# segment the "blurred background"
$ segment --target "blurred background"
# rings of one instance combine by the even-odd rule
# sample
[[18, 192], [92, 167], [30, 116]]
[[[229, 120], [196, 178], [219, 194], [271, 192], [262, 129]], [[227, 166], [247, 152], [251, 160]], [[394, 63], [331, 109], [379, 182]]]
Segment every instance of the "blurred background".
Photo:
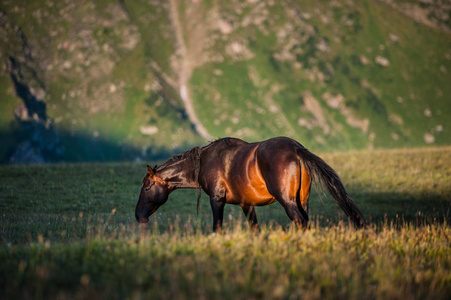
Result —
[[161, 159], [221, 137], [232, 136], [251, 141], [282, 135], [294, 138], [313, 151], [327, 152], [363, 149], [415, 147], [451, 144], [451, 0], [402, 0], [264, 1], [150, 0], [94, 1], [2, 0], [0, 4], [0, 163], [30, 163]]

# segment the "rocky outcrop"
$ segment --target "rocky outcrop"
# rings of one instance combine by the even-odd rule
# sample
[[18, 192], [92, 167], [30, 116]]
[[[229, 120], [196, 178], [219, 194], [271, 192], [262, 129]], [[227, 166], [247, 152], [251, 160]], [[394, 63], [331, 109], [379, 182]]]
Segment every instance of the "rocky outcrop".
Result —
[[44, 100], [46, 93], [46, 87], [39, 75], [41, 73], [34, 57], [34, 52], [21, 28], [10, 22], [5, 13], [0, 13], [0, 19], [2, 24], [3, 38], [8, 40], [11, 47], [4, 57], [7, 72], [14, 86], [16, 95], [23, 101], [14, 111], [14, 116], [21, 126], [20, 132], [17, 134], [19, 141], [17, 146], [10, 158], [10, 162], [15, 163], [42, 163], [52, 161], [56, 158], [61, 150], [59, 146], [59, 139], [54, 127], [53, 121], [47, 116], [46, 107]]

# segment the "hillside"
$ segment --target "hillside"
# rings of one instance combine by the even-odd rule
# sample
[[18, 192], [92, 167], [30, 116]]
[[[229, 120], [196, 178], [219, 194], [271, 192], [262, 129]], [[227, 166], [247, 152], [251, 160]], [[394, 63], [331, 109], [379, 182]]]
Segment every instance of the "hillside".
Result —
[[373, 0], [295, 1], [184, 1], [180, 0], [160, 1], [19, 1], [3, 1], [0, 5], [0, 96], [2, 103], [0, 114], [0, 162], [29, 162], [140, 159], [163, 157], [219, 137], [234, 136], [253, 141], [279, 135], [291, 136], [314, 151], [407, 147], [450, 144], [451, 44], [449, 1], [377, 1]]

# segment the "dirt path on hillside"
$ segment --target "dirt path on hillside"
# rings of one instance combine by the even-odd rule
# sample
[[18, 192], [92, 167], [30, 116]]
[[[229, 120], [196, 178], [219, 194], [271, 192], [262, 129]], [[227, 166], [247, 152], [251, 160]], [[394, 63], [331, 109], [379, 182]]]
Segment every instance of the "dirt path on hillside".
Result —
[[[185, 110], [191, 122], [193, 123], [196, 130], [202, 137], [208, 141], [213, 140], [208, 131], [200, 121], [196, 114], [188, 86], [193, 70], [202, 63], [203, 45], [207, 32], [207, 25], [203, 22], [197, 22], [201, 14], [196, 4], [189, 5], [186, 9], [186, 20], [182, 27], [179, 11], [179, 5], [178, 0], [170, 0], [170, 18], [176, 39], [177, 48], [172, 66], [178, 75], [177, 84], [178, 91], [185, 107]], [[189, 40], [185, 42], [183, 31], [186, 27], [190, 32]]]

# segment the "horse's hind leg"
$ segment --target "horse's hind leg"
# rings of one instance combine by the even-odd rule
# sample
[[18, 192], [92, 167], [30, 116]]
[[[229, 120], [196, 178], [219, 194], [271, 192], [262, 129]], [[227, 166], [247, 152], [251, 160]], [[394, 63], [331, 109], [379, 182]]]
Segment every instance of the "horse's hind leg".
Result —
[[298, 161], [294, 159], [290, 162], [284, 162], [279, 164], [284, 168], [279, 167], [267, 173], [265, 169], [261, 170], [265, 173], [265, 179], [267, 184], [268, 190], [284, 208], [288, 216], [295, 224], [303, 227], [307, 227], [309, 218], [306, 211], [308, 202], [309, 190], [309, 184], [307, 190], [305, 187], [306, 183], [310, 184], [310, 182], [303, 182], [301, 175], [301, 169]]
[[308, 223], [308, 216], [305, 211], [301, 208], [301, 211], [298, 207], [295, 201], [293, 200], [287, 200], [289, 201], [282, 200], [278, 200], [284, 208], [289, 218], [298, 226], [307, 227]]
[[[282, 185], [275, 189], [275, 190], [272, 194], [283, 207], [285, 210], [289, 218], [298, 226], [307, 227], [309, 219], [306, 211], [304, 210], [303, 205], [299, 205], [301, 201], [306, 199], [299, 199], [300, 193], [299, 195], [299, 182], [295, 181], [289, 181], [293, 186], [288, 185], [286, 188], [282, 188], [281, 189]], [[308, 196], [307, 198], [304, 204], [306, 204], [308, 200]], [[298, 187], [297, 189], [294, 187]]]
[[301, 188], [301, 168], [300, 161], [295, 151], [290, 147], [293, 145], [286, 145], [281, 148], [277, 145], [273, 144], [267, 144], [266, 148], [259, 149], [258, 156], [258, 162], [261, 173], [265, 181], [268, 191], [284, 208], [288, 216], [294, 223], [303, 227], [307, 227], [308, 223], [308, 216], [302, 205], [296, 205], [299, 200], [299, 192]]
[[243, 204], [242, 209], [245, 215], [251, 229], [253, 231], [259, 232], [260, 230], [258, 223], [256, 214], [255, 209], [253, 206], [248, 206], [244, 205]]
[[[304, 209], [304, 204], [306, 208], [308, 203], [304, 200], [308, 200], [308, 195], [304, 195], [300, 178], [300, 168], [293, 164], [292, 164], [287, 173], [277, 178], [277, 184], [270, 184], [270, 192], [284, 208], [289, 218], [298, 226], [307, 227], [308, 223], [308, 217], [307, 213]], [[305, 199], [301, 196], [307, 196], [307, 198]]]
[[308, 203], [310, 194], [311, 186], [311, 178], [307, 170], [303, 164], [301, 164], [301, 177], [300, 184], [296, 199], [297, 205], [301, 214], [304, 212], [308, 220]]

